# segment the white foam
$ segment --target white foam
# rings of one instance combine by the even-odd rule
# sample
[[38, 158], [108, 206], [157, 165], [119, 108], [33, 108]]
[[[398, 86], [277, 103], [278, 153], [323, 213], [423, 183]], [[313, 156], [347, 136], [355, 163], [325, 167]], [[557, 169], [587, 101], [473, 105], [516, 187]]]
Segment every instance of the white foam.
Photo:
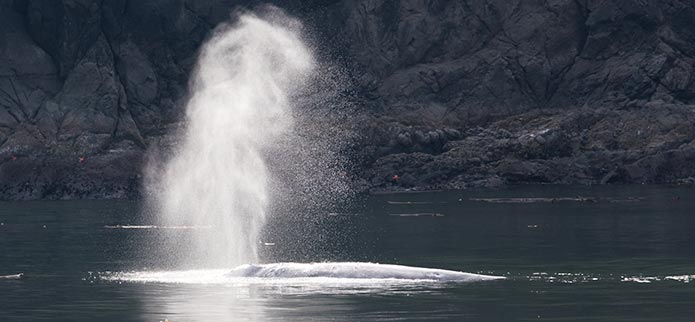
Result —
[[646, 283], [652, 283], [652, 281], [656, 281], [658, 279], [654, 277], [624, 277], [620, 280], [623, 282]]
[[[570, 284], [577, 283], [600, 282], [617, 282], [615, 281], [625, 282], [647, 284], [658, 282], [674, 282], [689, 283], [695, 280], [695, 275], [659, 275], [655, 276], [633, 275], [601, 274], [594, 274], [563, 272], [554, 273], [542, 272], [535, 272], [522, 278], [531, 281], [536, 281], [552, 283], [563, 283]], [[511, 280], [516, 278], [514, 276], [510, 276]]]
[[432, 282], [469, 282], [504, 279], [504, 277], [477, 274], [448, 270], [384, 264], [356, 262], [326, 262], [324, 263], [282, 263], [260, 264], [247, 264], [239, 266], [231, 270], [218, 269], [212, 270], [156, 271], [107, 273], [101, 275], [101, 279], [109, 281], [192, 284], [341, 284], [404, 284], [427, 281]]
[[668, 276], [642, 276], [624, 277], [620, 280], [623, 282], [649, 283], [655, 282], [668, 281], [672, 281], [686, 283], [690, 283], [691, 281], [695, 281], [695, 275], [672, 275]]
[[677, 281], [685, 283], [688, 283], [692, 281], [695, 281], [695, 275], [676, 275], [672, 276], [667, 276], [663, 279], [668, 280]]

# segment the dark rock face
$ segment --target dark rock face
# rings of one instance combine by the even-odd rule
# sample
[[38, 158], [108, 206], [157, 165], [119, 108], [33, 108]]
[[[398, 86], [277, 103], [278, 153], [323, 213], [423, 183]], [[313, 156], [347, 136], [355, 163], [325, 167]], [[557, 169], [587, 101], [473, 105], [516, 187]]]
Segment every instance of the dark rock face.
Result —
[[[364, 189], [450, 189], [497, 186], [510, 183], [597, 183], [688, 182], [695, 173], [695, 1], [631, 1], [553, 0], [543, 1], [377, 0], [281, 1], [278, 5], [303, 19], [323, 46], [349, 65], [360, 112], [353, 119], [361, 139], [353, 145], [358, 185]], [[136, 197], [139, 193], [140, 173], [147, 150], [165, 137], [180, 120], [188, 76], [194, 64], [197, 49], [214, 26], [228, 18], [230, 12], [240, 7], [253, 8], [257, 1], [194, 1], [0, 0], [0, 199]]]
[[[609, 183], [658, 183], [683, 181], [695, 174], [692, 164], [695, 159], [693, 117], [692, 108], [687, 106], [663, 106], [663, 114], [654, 119], [656, 112], [646, 109], [637, 109], [621, 111], [582, 108], [570, 111], [536, 110], [502, 119], [487, 126], [470, 128], [463, 139], [447, 142], [440, 154], [412, 153], [388, 154], [379, 158], [366, 173], [372, 184], [387, 189], [414, 187], [427, 187], [431, 189], [462, 189], [472, 187], [492, 187], [507, 183], [579, 183], [586, 184]], [[388, 180], [391, 173], [400, 176], [400, 180]], [[407, 175], [418, 180], [414, 182], [401, 180]]]
[[351, 40], [352, 54], [362, 67], [359, 83], [372, 110], [379, 111], [366, 130], [364, 185], [371, 188], [386, 189], [420, 188], [445, 189], [500, 185], [506, 183], [661, 183], [687, 180], [695, 175], [693, 142], [695, 135], [692, 121], [695, 114], [695, 1], [558, 1], [355, 1], [347, 4], [346, 34]]

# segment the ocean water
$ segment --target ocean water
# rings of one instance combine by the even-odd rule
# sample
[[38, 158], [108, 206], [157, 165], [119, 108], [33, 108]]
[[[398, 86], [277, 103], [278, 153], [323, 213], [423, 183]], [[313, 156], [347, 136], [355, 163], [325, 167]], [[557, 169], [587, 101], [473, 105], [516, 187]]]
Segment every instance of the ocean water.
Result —
[[70, 201], [0, 202], [0, 275], [23, 273], [22, 279], [0, 279], [0, 321], [294, 321], [694, 321], [695, 310], [695, 188], [645, 185], [585, 187], [547, 186], [524, 186], [498, 190], [390, 194], [366, 196], [341, 211], [326, 210], [325, 219], [308, 226], [285, 218], [277, 218], [259, 243], [266, 262], [368, 262], [442, 269], [502, 277], [506, 279], [453, 281], [424, 278], [405, 278], [379, 266], [340, 266], [340, 274], [316, 276], [306, 272], [332, 270], [331, 263], [320, 266], [263, 266], [265, 277], [246, 274], [260, 271], [256, 266], [238, 268], [170, 267], [165, 259], [176, 254], [164, 254], [156, 244], [163, 237], [184, 236], [193, 229], [212, 229], [216, 227], [152, 227], [137, 201]]

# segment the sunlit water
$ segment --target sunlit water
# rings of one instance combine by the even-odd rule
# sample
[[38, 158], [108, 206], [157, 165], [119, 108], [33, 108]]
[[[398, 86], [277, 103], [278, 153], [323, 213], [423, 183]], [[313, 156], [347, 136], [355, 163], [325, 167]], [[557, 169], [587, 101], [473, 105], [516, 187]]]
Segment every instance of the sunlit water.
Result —
[[[307, 266], [293, 266], [295, 274], [253, 275], [259, 267], [212, 269], [203, 267], [175, 268], [163, 266], [156, 259], [156, 249], [142, 249], [144, 245], [165, 235], [187, 234], [196, 229], [216, 229], [212, 227], [153, 227], [140, 216], [137, 202], [108, 201], [0, 202], [0, 275], [24, 273], [23, 279], [0, 279], [0, 313], [3, 321], [244, 321], [346, 321], [369, 320], [494, 321], [693, 321], [695, 297], [695, 204], [693, 188], [640, 186], [576, 187], [528, 186], [498, 191], [473, 191], [371, 196], [345, 212], [323, 214], [333, 233], [316, 236], [326, 247], [313, 258], [302, 255], [294, 258], [285, 250], [293, 248], [291, 236], [261, 244], [264, 255], [287, 261], [354, 261], [408, 265], [507, 277], [503, 280], [454, 281], [396, 276], [314, 275]], [[567, 201], [520, 203], [495, 203], [471, 200], [476, 198], [567, 197], [598, 197], [594, 202]], [[322, 232], [318, 229], [297, 238], [304, 239]], [[347, 233], [338, 234], [334, 228], [342, 226]], [[284, 266], [267, 266], [276, 272]], [[135, 225], [124, 230], [116, 225]]]

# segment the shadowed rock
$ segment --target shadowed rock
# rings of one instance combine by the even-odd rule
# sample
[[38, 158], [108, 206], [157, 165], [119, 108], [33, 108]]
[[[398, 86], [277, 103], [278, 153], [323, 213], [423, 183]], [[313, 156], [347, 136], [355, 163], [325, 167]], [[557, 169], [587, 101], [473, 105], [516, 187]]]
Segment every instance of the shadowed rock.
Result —
[[[346, 86], [359, 108], [345, 137], [356, 138], [348, 155], [355, 159], [356, 189], [381, 191], [492, 187], [516, 183], [688, 183], [695, 177], [695, 131], [692, 125], [695, 120], [695, 1], [649, 2], [630, 1], [558, 0], [541, 2], [503, 1], [314, 0], [277, 2], [279, 6], [302, 19], [322, 54], [344, 65], [352, 82]], [[255, 8], [257, 1], [90, 1], [2, 0], [0, 4], [0, 199], [129, 197], [139, 195], [141, 163], [147, 149], [164, 151], [176, 144], [171, 135], [178, 129], [188, 81], [198, 49], [210, 30], [237, 8]]]

